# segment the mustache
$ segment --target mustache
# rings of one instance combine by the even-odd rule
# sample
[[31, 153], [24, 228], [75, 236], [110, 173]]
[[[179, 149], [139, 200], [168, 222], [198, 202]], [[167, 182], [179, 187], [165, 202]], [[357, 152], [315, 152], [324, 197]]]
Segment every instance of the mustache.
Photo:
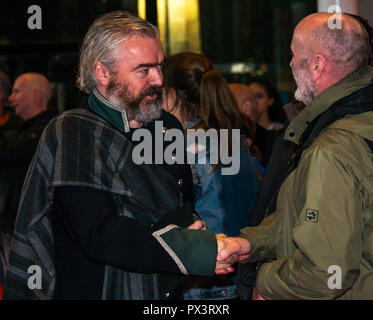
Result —
[[155, 94], [157, 95], [157, 99], [156, 97], [155, 101], [160, 101], [162, 98], [162, 87], [156, 86], [153, 86], [149, 87], [140, 93], [139, 95], [135, 100], [130, 103], [129, 107], [132, 109], [137, 109], [140, 103], [148, 96]]
[[152, 96], [150, 95], [157, 94], [156, 99], [150, 102], [151, 104], [156, 103], [161, 103], [162, 99], [162, 87], [156, 86], [152, 86], [147, 88], [139, 94], [137, 98], [131, 101], [128, 105], [128, 110], [133, 113], [137, 111], [141, 102], [148, 96]]
[[145, 89], [141, 95], [142, 98], [145, 98], [146, 96], [150, 96], [154, 94], [156, 94], [158, 96], [162, 94], [162, 87], [158, 86], [150, 86], [152, 87], [148, 87], [146, 90]]

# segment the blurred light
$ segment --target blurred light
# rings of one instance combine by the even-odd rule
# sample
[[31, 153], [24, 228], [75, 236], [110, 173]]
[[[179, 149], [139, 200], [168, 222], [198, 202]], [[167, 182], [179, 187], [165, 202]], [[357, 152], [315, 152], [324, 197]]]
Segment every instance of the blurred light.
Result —
[[158, 14], [158, 24], [161, 35], [161, 40], [170, 55], [184, 51], [201, 52], [200, 27], [199, 8], [199, 0], [157, 0]]
[[138, 8], [138, 16], [146, 20], [146, 0], [138, 0], [137, 4]]

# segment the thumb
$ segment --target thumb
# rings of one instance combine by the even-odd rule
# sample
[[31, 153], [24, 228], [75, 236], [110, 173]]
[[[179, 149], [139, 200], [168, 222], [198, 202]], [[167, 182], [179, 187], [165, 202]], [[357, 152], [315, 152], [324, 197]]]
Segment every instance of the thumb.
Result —
[[195, 221], [192, 225], [191, 224], [188, 228], [188, 229], [193, 230], [199, 230], [203, 228], [204, 226], [202, 221], [200, 220]]

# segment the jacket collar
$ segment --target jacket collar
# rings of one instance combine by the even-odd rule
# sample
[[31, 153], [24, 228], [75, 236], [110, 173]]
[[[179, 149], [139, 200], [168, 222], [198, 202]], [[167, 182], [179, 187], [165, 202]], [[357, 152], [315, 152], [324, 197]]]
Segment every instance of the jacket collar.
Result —
[[129, 122], [125, 108], [120, 108], [108, 101], [105, 97], [101, 95], [99, 91], [95, 88], [90, 95], [88, 101], [88, 105], [90, 109], [96, 113], [101, 116], [110, 123], [123, 133], [127, 133], [131, 131], [130, 130]]
[[326, 110], [337, 101], [373, 83], [373, 66], [367, 66], [357, 70], [346, 77], [336, 84], [327, 89], [314, 99], [312, 103], [305, 108], [289, 125], [285, 132], [284, 139], [294, 143], [298, 145], [301, 137], [303, 133], [314, 119]]

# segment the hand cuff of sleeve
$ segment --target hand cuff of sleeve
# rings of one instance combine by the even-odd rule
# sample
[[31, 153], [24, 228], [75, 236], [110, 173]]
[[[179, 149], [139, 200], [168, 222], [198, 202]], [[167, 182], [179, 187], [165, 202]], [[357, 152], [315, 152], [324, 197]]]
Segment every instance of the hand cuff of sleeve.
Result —
[[213, 275], [216, 266], [217, 244], [215, 235], [212, 231], [192, 230], [181, 228], [175, 225], [168, 225], [168, 226], [155, 232], [152, 234], [174, 261], [183, 274], [202, 275]]

